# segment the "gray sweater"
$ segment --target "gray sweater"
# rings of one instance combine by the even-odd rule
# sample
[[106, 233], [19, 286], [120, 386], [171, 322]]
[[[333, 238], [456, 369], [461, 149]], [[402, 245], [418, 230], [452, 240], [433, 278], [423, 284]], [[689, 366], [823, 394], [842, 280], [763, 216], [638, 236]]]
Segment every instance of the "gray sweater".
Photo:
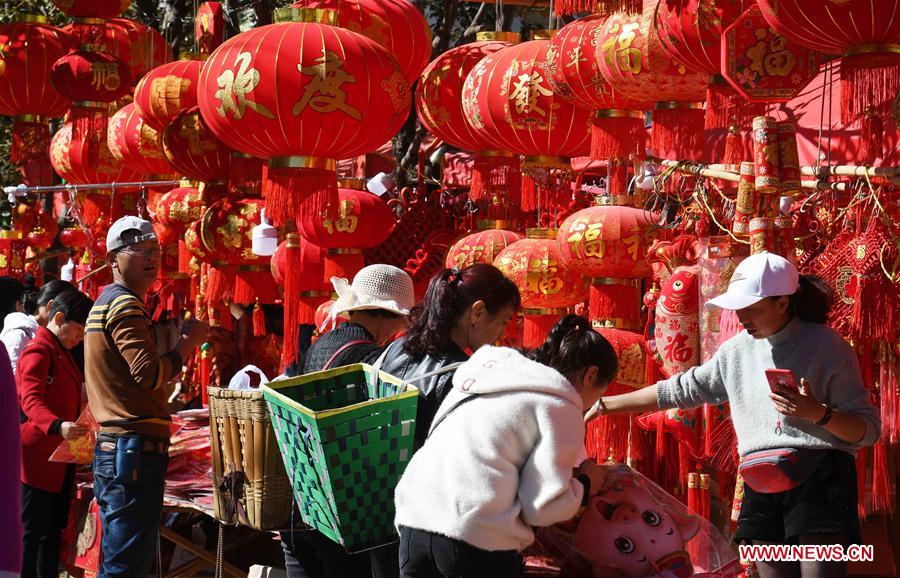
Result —
[[[825, 325], [795, 319], [779, 332], [767, 338], [757, 339], [743, 331], [720, 346], [714, 357], [704, 364], [658, 383], [658, 404], [661, 409], [698, 407], [705, 403], [713, 404], [729, 401], [741, 457], [756, 450], [788, 447], [841, 449], [855, 455], [857, 448], [874, 444], [878, 440], [881, 430], [880, 416], [869, 400], [870, 393], [863, 385], [857, 358], [854, 352], [839, 334]], [[791, 369], [798, 380], [805, 377], [815, 398], [841, 412], [859, 415], [866, 421], [866, 434], [858, 443], [844, 442], [825, 429], [806, 419], [785, 416], [777, 412], [769, 396], [770, 390], [765, 374], [767, 368]], [[775, 431], [779, 420], [782, 428], [780, 436]]]

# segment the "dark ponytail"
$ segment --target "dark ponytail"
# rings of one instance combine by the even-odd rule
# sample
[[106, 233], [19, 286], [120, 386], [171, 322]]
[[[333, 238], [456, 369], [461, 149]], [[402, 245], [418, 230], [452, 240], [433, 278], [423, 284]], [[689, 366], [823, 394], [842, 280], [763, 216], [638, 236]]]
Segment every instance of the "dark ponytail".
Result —
[[804, 321], [823, 324], [827, 323], [828, 317], [833, 301], [833, 293], [829, 285], [823, 278], [813, 275], [801, 275], [799, 279], [799, 286], [797, 291], [790, 296], [789, 305], [790, 311]]
[[478, 301], [484, 301], [488, 313], [494, 315], [507, 306], [517, 310], [520, 305], [520, 294], [515, 284], [504, 276], [502, 272], [492, 265], [478, 263], [463, 269], [445, 269], [431, 279], [424, 299], [413, 308], [410, 315], [410, 326], [405, 339], [404, 350], [415, 359], [430, 355], [437, 355], [451, 343], [451, 329], [469, 307]]
[[537, 349], [529, 353], [530, 358], [554, 369], [571, 380], [579, 372], [591, 366], [597, 366], [599, 370], [599, 380], [604, 386], [614, 379], [618, 369], [618, 361], [614, 348], [605, 338], [591, 327], [590, 321], [578, 315], [570, 314], [559, 320], [553, 328], [545, 342]]

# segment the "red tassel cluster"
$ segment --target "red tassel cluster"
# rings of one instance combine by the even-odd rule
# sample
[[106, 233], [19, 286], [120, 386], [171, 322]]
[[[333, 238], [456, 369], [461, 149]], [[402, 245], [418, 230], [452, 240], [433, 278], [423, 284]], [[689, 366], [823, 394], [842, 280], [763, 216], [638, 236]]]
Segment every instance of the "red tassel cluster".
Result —
[[239, 267], [235, 277], [232, 302], [243, 305], [249, 305], [255, 302], [274, 303], [279, 297], [276, 284], [268, 267], [248, 266], [250, 267]]
[[766, 103], [749, 103], [735, 91], [736, 90], [721, 77], [713, 77], [707, 92], [705, 122], [705, 129], [723, 129], [733, 125], [744, 127], [748, 125], [754, 117], [765, 114]]
[[875, 115], [882, 117], [888, 116], [893, 102], [900, 88], [900, 54], [886, 53], [866, 53], [844, 56], [841, 61], [841, 120], [843, 124], [849, 125], [866, 113], [867, 107], [873, 107]]
[[559, 319], [562, 313], [534, 314], [529, 314], [527, 309], [522, 311], [524, 320], [522, 345], [527, 348], [534, 348], [538, 347], [544, 342], [552, 328]]
[[860, 126], [861, 130], [860, 139], [860, 158], [862, 163], [869, 165], [873, 163], [877, 159], [883, 157], [883, 141], [884, 135], [882, 119], [876, 115], [873, 107], [868, 107], [862, 118]]
[[594, 12], [601, 15], [606, 15], [618, 12], [626, 12], [630, 14], [638, 14], [642, 12], [643, 4], [641, 0], [562, 0], [554, 6], [557, 13], [561, 15], [568, 15], [583, 12]]
[[302, 291], [302, 253], [299, 234], [289, 234], [285, 249], [286, 270], [284, 274], [284, 336], [282, 358], [283, 365], [289, 365], [297, 359], [299, 352], [299, 327], [306, 315], [301, 314], [300, 295]]
[[263, 196], [266, 201], [266, 213], [276, 227], [280, 227], [307, 212], [327, 215], [338, 207], [338, 197], [336, 175], [334, 171], [322, 169], [270, 167], [266, 165], [263, 170]]
[[612, 157], [626, 157], [635, 152], [639, 158], [643, 157], [643, 149], [641, 145], [644, 133], [644, 121], [643, 117], [636, 118], [627, 114], [633, 111], [624, 111], [626, 116], [595, 116], [591, 122], [591, 150], [590, 155], [593, 160], [602, 160]]
[[208, 270], [206, 293], [208, 303], [222, 303], [233, 300], [234, 296], [235, 267], [226, 265], [216, 266], [211, 265]]
[[469, 198], [477, 202], [487, 199], [495, 195], [504, 195], [509, 199], [519, 199], [521, 194], [520, 161], [518, 155], [502, 156], [475, 155]]
[[[596, 279], [590, 287], [589, 310], [589, 317], [592, 322], [618, 320], [615, 325], [618, 329], [629, 330], [639, 330], [641, 324], [640, 319], [641, 303], [639, 286], [624, 280], [622, 284], [609, 284]], [[610, 322], [604, 325], [610, 326]]]
[[570, 170], [547, 167], [523, 167], [521, 182], [521, 196], [520, 207], [522, 211], [527, 212], [538, 210], [548, 210], [567, 207], [571, 196], [571, 181], [572, 175]]
[[266, 325], [264, 311], [258, 299], [253, 308], [252, 318], [253, 334], [257, 337], [261, 337], [266, 335]]
[[703, 151], [704, 109], [684, 106], [675, 108], [659, 108], [653, 111], [653, 124], [651, 138], [651, 148], [660, 157], [692, 160], [697, 161], [702, 157]]

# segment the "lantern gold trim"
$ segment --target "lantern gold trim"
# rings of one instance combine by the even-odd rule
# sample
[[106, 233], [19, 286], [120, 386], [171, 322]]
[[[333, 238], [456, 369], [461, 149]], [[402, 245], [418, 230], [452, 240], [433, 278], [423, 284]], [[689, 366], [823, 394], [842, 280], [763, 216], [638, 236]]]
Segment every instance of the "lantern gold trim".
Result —
[[526, 237], [532, 239], [556, 239], [557, 235], [558, 229], [554, 228], [527, 228], [526, 231]]
[[307, 156], [285, 156], [283, 157], [273, 157], [268, 160], [268, 167], [277, 169], [286, 168], [298, 168], [317, 169], [331, 171], [336, 171], [336, 160], [327, 158]]
[[501, 41], [513, 43], [517, 43], [521, 42], [521, 35], [515, 32], [499, 31], [482, 31], [476, 33], [476, 41], [480, 42], [487, 41]]
[[315, 8], [284, 7], [276, 9], [273, 13], [273, 21], [276, 23], [283, 23], [290, 22], [299, 23], [299, 22], [324, 24], [334, 26], [338, 26], [338, 12], [334, 10]]

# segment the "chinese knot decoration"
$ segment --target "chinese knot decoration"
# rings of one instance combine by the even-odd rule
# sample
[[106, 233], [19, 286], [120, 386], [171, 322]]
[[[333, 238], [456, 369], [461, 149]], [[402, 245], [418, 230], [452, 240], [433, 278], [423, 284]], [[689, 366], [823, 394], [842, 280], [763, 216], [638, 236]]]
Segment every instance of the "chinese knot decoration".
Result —
[[410, 100], [409, 86], [400, 66], [387, 50], [368, 38], [348, 30], [313, 22], [282, 22], [250, 30], [228, 40], [211, 55], [201, 72], [199, 102], [202, 116], [214, 134], [229, 146], [241, 152], [269, 160], [262, 179], [267, 212], [278, 226], [301, 213], [301, 202], [311, 200], [304, 209], [318, 213], [336, 205], [336, 159], [355, 157], [379, 146], [398, 131], [408, 116]]

